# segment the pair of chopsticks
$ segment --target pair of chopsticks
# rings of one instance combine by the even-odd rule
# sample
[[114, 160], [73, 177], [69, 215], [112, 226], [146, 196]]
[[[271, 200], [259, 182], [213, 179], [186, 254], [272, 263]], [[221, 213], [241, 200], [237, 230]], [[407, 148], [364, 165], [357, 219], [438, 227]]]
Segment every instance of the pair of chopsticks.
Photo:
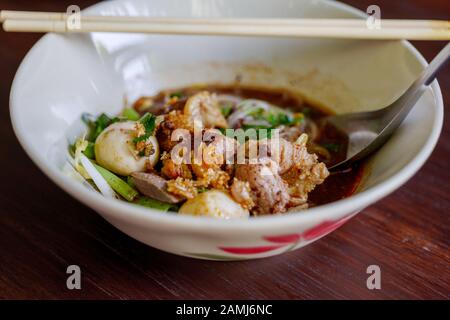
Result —
[[47, 12], [13, 11], [0, 11], [0, 20], [3, 24], [3, 29], [8, 32], [55, 32], [59, 33], [88, 32], [116, 32], [162, 34], [252, 36], [291, 37], [316, 38], [367, 39], [396, 39], [419, 40], [450, 40], [450, 21], [444, 20], [394, 20], [384, 19], [380, 21], [380, 28], [369, 28], [364, 19], [278, 19], [256, 18], [169, 18], [126, 16], [87, 16], [79, 14], [79, 23], [76, 28], [71, 28], [69, 22], [72, 18], [65, 13]]

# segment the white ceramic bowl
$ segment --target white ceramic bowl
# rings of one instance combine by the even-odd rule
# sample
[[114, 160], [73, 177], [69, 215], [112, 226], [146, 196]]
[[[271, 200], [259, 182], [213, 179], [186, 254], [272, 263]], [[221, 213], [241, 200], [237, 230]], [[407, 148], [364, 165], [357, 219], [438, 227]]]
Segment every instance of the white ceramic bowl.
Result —
[[[32, 160], [61, 188], [102, 215], [105, 219], [128, 235], [153, 247], [176, 254], [200, 258], [226, 260], [260, 258], [278, 254], [304, 246], [332, 231], [356, 213], [400, 187], [420, 168], [432, 151], [440, 133], [443, 119], [443, 103], [438, 83], [434, 82], [391, 140], [369, 161], [367, 173], [357, 193], [349, 198], [298, 213], [254, 218], [240, 221], [226, 221], [164, 213], [105, 198], [65, 174], [63, 170], [67, 144], [83, 131], [79, 119], [82, 112], [115, 114], [122, 108], [124, 95], [131, 101], [142, 94], [152, 94], [163, 88], [180, 86], [201, 82], [231, 82], [238, 73], [244, 83], [286, 87], [300, 92], [310, 99], [328, 106], [338, 112], [377, 108], [391, 101], [403, 91], [427, 63], [407, 41], [349, 41], [222, 37], [157, 36], [134, 34], [111, 34], [65, 35], [48, 34], [35, 45], [21, 64], [13, 84], [10, 103], [12, 122], [18, 139]], [[361, 12], [337, 2], [313, 0], [134, 0], [102, 2], [86, 11], [101, 14], [206, 17], [325, 17], [329, 18], [364, 17]]]

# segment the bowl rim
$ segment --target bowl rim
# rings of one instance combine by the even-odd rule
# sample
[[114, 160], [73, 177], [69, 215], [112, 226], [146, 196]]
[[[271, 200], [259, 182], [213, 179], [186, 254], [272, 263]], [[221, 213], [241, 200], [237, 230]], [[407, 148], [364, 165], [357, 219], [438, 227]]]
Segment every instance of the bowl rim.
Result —
[[[309, 209], [305, 212], [299, 212], [282, 215], [270, 215], [242, 220], [238, 219], [226, 221], [208, 217], [201, 217], [166, 213], [153, 209], [130, 204], [120, 200], [106, 198], [99, 193], [93, 192], [64, 174], [57, 168], [46, 164], [27, 142], [25, 136], [17, 127], [18, 116], [15, 96], [19, 86], [25, 76], [24, 70], [34, 52], [44, 44], [44, 39], [50, 35], [48, 34], [35, 43], [23, 59], [14, 78], [11, 88], [10, 99], [10, 114], [13, 129], [22, 147], [34, 163], [57, 185], [73, 197], [96, 211], [116, 219], [137, 224], [156, 224], [162, 227], [176, 227], [205, 232], [216, 231], [245, 231], [264, 229], [273, 229], [291, 224], [293, 225], [310, 224], [316, 221], [334, 220], [352, 212], [356, 212], [383, 198], [404, 184], [420, 169], [431, 154], [438, 141], [443, 125], [443, 112], [444, 108], [441, 90], [437, 80], [433, 82], [428, 90], [432, 93], [436, 107], [436, 114], [433, 120], [433, 126], [425, 143], [415, 157], [400, 170], [387, 179], [368, 189], [340, 200]], [[325, 3], [361, 17], [366, 16], [363, 12], [349, 5], [329, 0], [320, 0]], [[401, 42], [424, 68], [428, 65], [425, 59], [410, 42], [403, 40]], [[111, 2], [94, 4], [86, 9], [91, 10], [101, 6], [112, 5], [123, 0], [109, 1]]]

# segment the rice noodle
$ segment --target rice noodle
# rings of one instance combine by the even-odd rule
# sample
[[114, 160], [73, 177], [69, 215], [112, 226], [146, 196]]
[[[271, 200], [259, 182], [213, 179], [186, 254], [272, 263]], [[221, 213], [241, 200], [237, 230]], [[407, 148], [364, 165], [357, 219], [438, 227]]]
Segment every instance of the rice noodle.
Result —
[[316, 140], [319, 136], [319, 130], [317, 125], [314, 121], [310, 120], [306, 120], [305, 131], [308, 135], [309, 139], [311, 142]]
[[234, 128], [238, 123], [241, 120], [245, 117], [250, 113], [258, 109], [262, 109], [265, 111], [269, 110], [271, 107], [271, 105], [264, 101], [255, 99], [245, 99], [247, 100], [242, 100], [236, 107], [236, 111], [231, 114], [228, 118], [228, 123], [231, 128]]
[[218, 99], [219, 103], [221, 102], [229, 102], [233, 103], [233, 107], [239, 104], [242, 100], [242, 98], [236, 96], [225, 94], [218, 94], [217, 96], [217, 101]]
[[326, 162], [330, 160], [331, 159], [331, 155], [329, 151], [325, 148], [319, 145], [314, 143], [310, 143], [308, 146], [308, 150], [310, 153], [314, 153], [321, 157], [322, 157], [323, 161]]

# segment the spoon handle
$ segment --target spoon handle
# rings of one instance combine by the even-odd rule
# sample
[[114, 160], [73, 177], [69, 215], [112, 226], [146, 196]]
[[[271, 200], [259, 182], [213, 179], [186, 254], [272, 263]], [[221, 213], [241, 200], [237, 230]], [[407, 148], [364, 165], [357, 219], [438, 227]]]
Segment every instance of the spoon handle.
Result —
[[423, 81], [424, 85], [429, 85], [435, 79], [436, 75], [440, 70], [442, 68], [450, 61], [450, 43], [448, 43], [438, 54], [432, 61], [429, 65], [423, 72], [421, 76], [418, 81]]
[[393, 103], [387, 108], [391, 110], [387, 114], [389, 118], [393, 119], [389, 126], [395, 128], [403, 120], [419, 99], [428, 87], [436, 77], [437, 73], [450, 61], [450, 43], [448, 43], [422, 72], [418, 79]]

